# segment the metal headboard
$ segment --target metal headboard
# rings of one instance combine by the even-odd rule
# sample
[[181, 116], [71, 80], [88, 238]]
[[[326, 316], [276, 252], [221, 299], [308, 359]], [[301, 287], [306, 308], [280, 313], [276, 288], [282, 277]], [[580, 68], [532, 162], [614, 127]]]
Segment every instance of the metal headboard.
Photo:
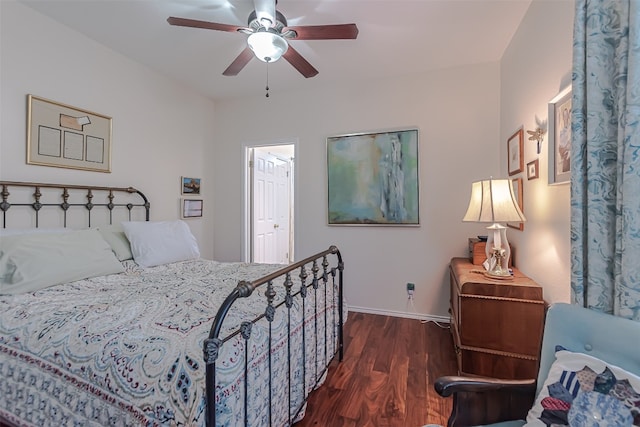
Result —
[[[113, 223], [113, 216], [114, 210], [126, 209], [127, 219], [132, 221], [132, 213], [134, 209], [144, 209], [144, 219], [149, 222], [150, 203], [144, 194], [135, 188], [131, 187], [113, 187], [24, 182], [0, 181], [1, 195], [0, 209], [3, 219], [2, 228], [7, 228], [7, 215], [12, 207], [31, 207], [35, 222], [35, 227], [39, 227], [41, 211], [45, 208], [59, 208], [62, 212], [62, 226], [67, 227], [68, 212], [72, 209], [81, 209], [86, 215], [86, 227], [91, 227], [92, 211], [96, 208], [107, 208], [109, 224]], [[14, 203], [9, 197], [13, 188], [29, 191], [29, 187], [34, 190], [30, 200], [21, 200]], [[54, 202], [42, 202], [43, 191], [58, 192], [59, 199]], [[77, 193], [80, 192], [86, 200], [81, 202], [70, 201], [71, 193]], [[104, 202], [98, 201], [94, 203], [93, 199], [98, 193], [104, 196]], [[125, 199], [122, 203], [119, 199]], [[129, 194], [130, 198], [124, 195]], [[74, 194], [74, 198], [79, 195]]]

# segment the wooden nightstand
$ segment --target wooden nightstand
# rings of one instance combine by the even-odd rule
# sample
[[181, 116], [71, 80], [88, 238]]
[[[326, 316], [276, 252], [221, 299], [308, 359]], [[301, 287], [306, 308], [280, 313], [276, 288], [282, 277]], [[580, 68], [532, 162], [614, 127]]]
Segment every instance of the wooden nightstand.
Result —
[[514, 268], [514, 280], [504, 280], [490, 279], [482, 274], [482, 266], [473, 265], [467, 258], [452, 258], [450, 266], [451, 304], [451, 329], [457, 356], [459, 373], [478, 375], [507, 379], [536, 378], [539, 364], [539, 356], [542, 339], [545, 311], [542, 288], [532, 280]]

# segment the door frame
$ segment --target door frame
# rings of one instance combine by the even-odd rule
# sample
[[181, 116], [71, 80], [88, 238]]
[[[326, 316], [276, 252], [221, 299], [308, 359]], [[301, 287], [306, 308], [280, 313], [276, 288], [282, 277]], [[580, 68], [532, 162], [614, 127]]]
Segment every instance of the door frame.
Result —
[[297, 138], [289, 138], [291, 139], [273, 140], [265, 142], [242, 143], [243, 155], [242, 176], [243, 182], [242, 214], [241, 249], [241, 258], [242, 262], [250, 262], [251, 258], [251, 241], [252, 235], [251, 212], [252, 201], [251, 186], [252, 185], [251, 172], [249, 165], [251, 158], [251, 151], [255, 148], [262, 148], [273, 146], [292, 145], [294, 150], [294, 159], [291, 164], [292, 170], [292, 181], [293, 213], [290, 226], [290, 233], [293, 237], [290, 244], [290, 252], [289, 257], [291, 260], [295, 259], [296, 236], [298, 204], [298, 167], [296, 167], [299, 149], [299, 142]]

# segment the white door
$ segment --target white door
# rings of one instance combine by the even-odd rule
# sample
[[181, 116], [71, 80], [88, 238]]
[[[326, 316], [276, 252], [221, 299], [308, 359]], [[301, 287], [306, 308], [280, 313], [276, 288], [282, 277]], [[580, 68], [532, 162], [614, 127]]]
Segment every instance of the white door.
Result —
[[291, 165], [289, 160], [280, 157], [269, 152], [267, 147], [253, 149], [252, 162], [251, 161], [253, 174], [252, 185], [252, 261], [259, 263], [280, 263], [285, 264], [289, 262], [290, 219], [291, 181], [290, 182]]

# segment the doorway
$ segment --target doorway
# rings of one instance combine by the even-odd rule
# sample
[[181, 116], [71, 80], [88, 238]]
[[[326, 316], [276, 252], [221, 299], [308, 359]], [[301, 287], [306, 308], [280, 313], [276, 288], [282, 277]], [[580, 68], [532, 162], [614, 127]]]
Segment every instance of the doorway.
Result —
[[246, 246], [246, 257], [250, 262], [286, 264], [292, 262], [294, 258], [293, 238], [294, 232], [294, 175], [295, 145], [291, 144], [247, 146], [247, 175], [248, 188], [245, 206], [245, 218], [247, 218]]

